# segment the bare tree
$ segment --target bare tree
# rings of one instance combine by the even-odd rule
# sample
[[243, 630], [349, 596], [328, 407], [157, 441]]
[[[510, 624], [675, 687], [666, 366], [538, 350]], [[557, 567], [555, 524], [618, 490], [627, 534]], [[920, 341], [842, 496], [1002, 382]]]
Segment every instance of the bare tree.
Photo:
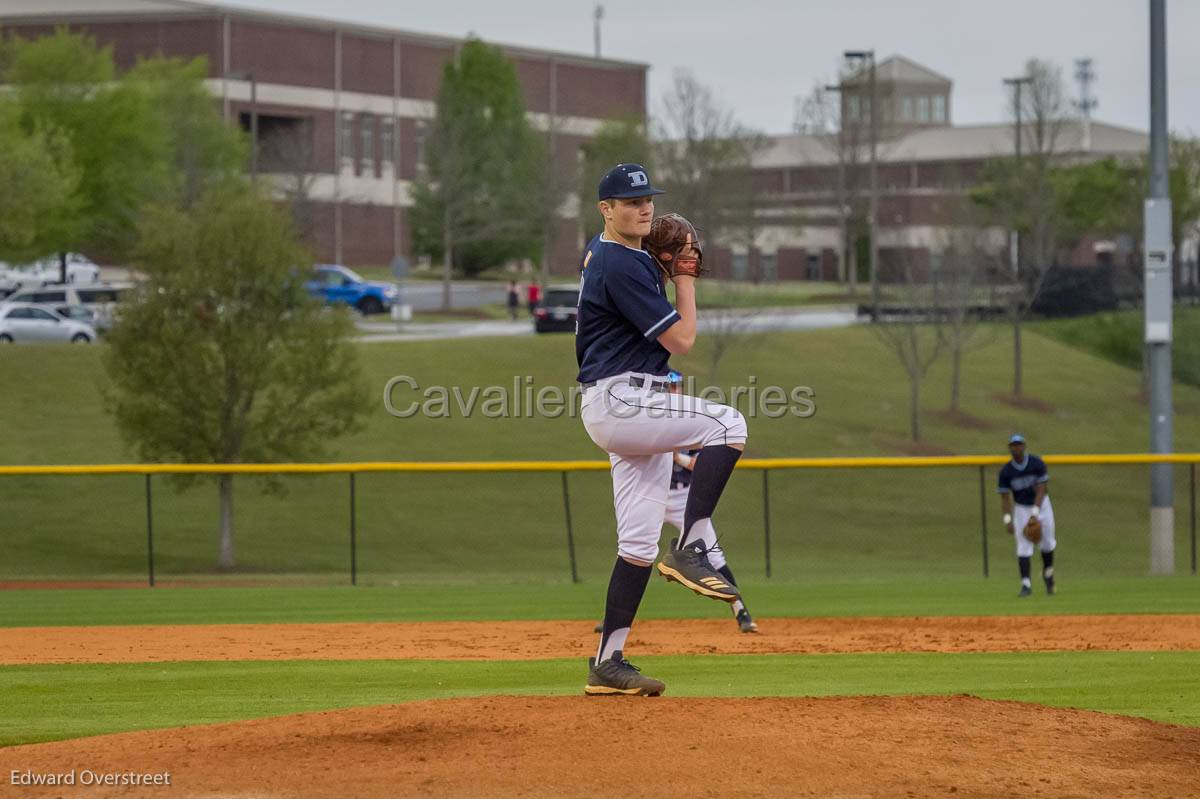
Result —
[[[733, 287], [718, 288], [720, 299], [716, 307], [705, 307], [699, 321], [702, 326], [708, 365], [707, 369], [709, 381], [713, 383], [717, 382], [720, 363], [731, 351], [750, 345], [757, 336], [756, 329], [761, 310], [742, 301], [748, 296], [746, 290]], [[710, 287], [702, 280], [699, 287], [698, 303], [705, 305], [706, 296], [711, 298]]]
[[1032, 58], [1025, 67], [1029, 81], [1020, 94], [1020, 106], [1014, 98], [1010, 111], [1020, 124], [1017, 129], [1023, 152], [1019, 158], [992, 161], [985, 170], [984, 185], [976, 193], [976, 201], [992, 210], [997, 221], [1018, 232], [1020, 242], [1009, 288], [1014, 360], [1013, 396], [1021, 396], [1023, 392], [1023, 364], [1021, 326], [1024, 316], [1041, 290], [1050, 267], [1054, 265], [1063, 234], [1062, 208], [1054, 168], [1066, 144], [1064, 133], [1073, 113], [1068, 100], [1061, 70], [1049, 63]]
[[842, 119], [840, 97], [836, 87], [832, 88], [819, 81], [801, 102], [794, 125], [796, 132], [814, 137], [835, 159], [837, 173], [834, 193], [839, 230], [839, 260], [845, 270], [850, 294], [856, 294], [858, 286], [858, 249], [855, 242], [858, 225], [852, 223], [851, 215], [861, 202], [865, 185], [860, 169], [867, 130], [863, 124]]
[[719, 103], [711, 91], [686, 70], [675, 72], [672, 88], [663, 99], [662, 112], [653, 125], [658, 143], [655, 161], [670, 192], [665, 196], [663, 205], [688, 217], [707, 239], [715, 238], [749, 247], [753, 244], [756, 231], [755, 197], [752, 168], [754, 156], [766, 146], [765, 137], [738, 124], [730, 110]]
[[261, 137], [260, 156], [265, 168], [272, 174], [276, 191], [288, 209], [297, 233], [302, 241], [315, 249], [320, 208], [313, 195], [318, 176], [312, 119], [304, 118], [285, 128]]
[[938, 324], [943, 312], [935, 281], [921, 279], [911, 255], [903, 255], [899, 263], [901, 275], [909, 294], [904, 311], [890, 318], [882, 317], [868, 328], [894, 353], [905, 371], [909, 384], [910, 406], [910, 435], [913, 442], [921, 441], [920, 411], [921, 397], [921, 385], [932, 365], [942, 353], [946, 343]]

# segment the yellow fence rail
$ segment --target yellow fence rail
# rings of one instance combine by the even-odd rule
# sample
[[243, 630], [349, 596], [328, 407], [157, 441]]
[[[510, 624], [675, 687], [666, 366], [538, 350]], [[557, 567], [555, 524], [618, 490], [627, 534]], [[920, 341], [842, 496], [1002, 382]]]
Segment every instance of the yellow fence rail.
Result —
[[[0, 476], [53, 476], [138, 475], [144, 477], [146, 510], [148, 585], [155, 585], [152, 476], [184, 474], [203, 475], [281, 475], [348, 474], [349, 487], [349, 552], [351, 585], [357, 584], [357, 538], [356, 475], [371, 473], [506, 473], [529, 472], [560, 473], [571, 580], [578, 581], [568, 476], [572, 472], [609, 471], [610, 463], [603, 461], [482, 461], [474, 462], [377, 462], [315, 463], [22, 465], [0, 466]], [[885, 457], [853, 457], [742, 459], [736, 468], [761, 471], [765, 566], [766, 577], [771, 578], [770, 490], [769, 473], [778, 470], [817, 469], [866, 469], [966, 467], [978, 469], [983, 576], [989, 576], [986, 467], [1003, 466], [1008, 456], [981, 456]], [[1129, 454], [1084, 454], [1043, 456], [1049, 465], [1142, 465], [1168, 463], [1190, 466], [1191, 572], [1197, 574], [1196, 491], [1196, 464], [1200, 463], [1200, 453], [1154, 454], [1133, 453]]]
[[[337, 474], [399, 472], [420, 473], [541, 472], [609, 471], [610, 465], [607, 461], [505, 461], [413, 462], [170, 464], [0, 465], [0, 476], [72, 475], [247, 474]], [[840, 457], [743, 459], [736, 468], [756, 470], [802, 469], [971, 467], [1001, 466], [1007, 461], [1009, 456], [930, 456], [926, 457]], [[1200, 453], [1152, 454], [1096, 454], [1048, 455], [1042, 457], [1049, 465], [1101, 465], [1200, 464]]]

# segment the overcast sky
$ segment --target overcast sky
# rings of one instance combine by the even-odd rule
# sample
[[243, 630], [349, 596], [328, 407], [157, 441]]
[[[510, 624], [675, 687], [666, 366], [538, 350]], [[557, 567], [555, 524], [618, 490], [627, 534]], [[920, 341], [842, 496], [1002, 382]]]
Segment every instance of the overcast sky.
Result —
[[[953, 79], [952, 116], [956, 125], [1003, 121], [1006, 107], [1002, 78], [1019, 74], [1026, 59], [1036, 56], [1062, 66], [1072, 96], [1076, 96], [1074, 59], [1093, 57], [1097, 76], [1093, 92], [1100, 102], [1093, 118], [1145, 130], [1148, 126], [1148, 0], [936, 0], [832, 2], [825, 0], [693, 0], [686, 2], [603, 0], [602, 56], [649, 63], [651, 114], [676, 68], [690, 69], [747, 125], [772, 134], [791, 131], [796, 97], [834, 76], [842, 49], [875, 49], [881, 59], [899, 53]], [[488, 41], [589, 54], [594, 50], [591, 0], [460, 0], [440, 3], [382, 0], [216, 0], [228, 4], [455, 36], [473, 33]], [[1200, 1], [1167, 1], [1170, 128], [1200, 133]]]

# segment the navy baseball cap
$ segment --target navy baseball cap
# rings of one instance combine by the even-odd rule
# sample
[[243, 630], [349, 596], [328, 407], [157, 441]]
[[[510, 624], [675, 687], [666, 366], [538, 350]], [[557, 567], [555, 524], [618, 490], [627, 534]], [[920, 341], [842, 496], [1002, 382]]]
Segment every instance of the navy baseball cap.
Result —
[[618, 164], [601, 179], [598, 188], [598, 200], [617, 199], [629, 199], [662, 194], [666, 192], [653, 186], [644, 166], [634, 163]]
[[1022, 444], [1026, 443], [1025, 438], [1021, 434], [1017, 433], [1012, 435], [1009, 440], [1009, 444], [1021, 443]]

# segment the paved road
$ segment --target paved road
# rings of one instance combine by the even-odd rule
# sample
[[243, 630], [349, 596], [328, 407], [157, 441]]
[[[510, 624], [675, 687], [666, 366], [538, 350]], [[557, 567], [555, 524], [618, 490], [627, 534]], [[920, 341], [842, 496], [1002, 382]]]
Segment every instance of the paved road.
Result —
[[[780, 330], [809, 330], [849, 326], [858, 322], [854, 309], [847, 307], [813, 309], [777, 309], [758, 311], [744, 311], [719, 315], [701, 312], [699, 326], [700, 333], [721, 329], [746, 333]], [[510, 321], [494, 320], [475, 322], [409, 323], [400, 328], [393, 322], [359, 322], [360, 341], [369, 343], [380, 342], [415, 341], [472, 337], [527, 336], [534, 334], [531, 320]]]

